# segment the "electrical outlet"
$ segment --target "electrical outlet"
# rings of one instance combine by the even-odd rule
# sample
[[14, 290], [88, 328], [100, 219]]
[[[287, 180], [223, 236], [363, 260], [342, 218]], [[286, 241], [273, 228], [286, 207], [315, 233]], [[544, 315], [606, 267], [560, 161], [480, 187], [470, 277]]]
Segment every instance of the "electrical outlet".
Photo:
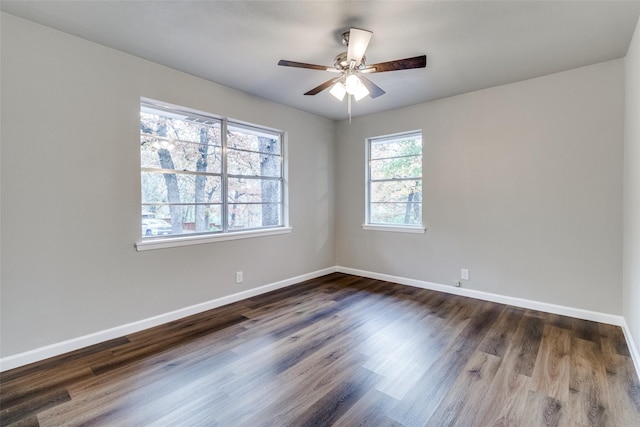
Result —
[[461, 279], [464, 280], [469, 280], [469, 270], [467, 269], [461, 269]]
[[241, 271], [237, 271], [236, 274], [236, 284], [239, 284], [243, 282], [243, 272]]

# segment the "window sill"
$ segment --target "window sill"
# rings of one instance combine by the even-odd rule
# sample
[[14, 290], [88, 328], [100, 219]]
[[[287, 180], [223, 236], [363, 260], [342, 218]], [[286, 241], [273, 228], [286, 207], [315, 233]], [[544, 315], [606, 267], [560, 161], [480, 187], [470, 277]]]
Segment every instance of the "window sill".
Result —
[[403, 233], [412, 233], [423, 234], [426, 232], [426, 228], [422, 226], [412, 226], [392, 225], [384, 224], [386, 225], [372, 224], [362, 224], [363, 230], [376, 231], [398, 232]]
[[142, 251], [194, 245], [212, 243], [224, 241], [263, 237], [291, 233], [292, 227], [280, 227], [275, 228], [260, 230], [243, 231], [220, 234], [210, 235], [189, 236], [138, 241], [135, 245], [137, 251]]

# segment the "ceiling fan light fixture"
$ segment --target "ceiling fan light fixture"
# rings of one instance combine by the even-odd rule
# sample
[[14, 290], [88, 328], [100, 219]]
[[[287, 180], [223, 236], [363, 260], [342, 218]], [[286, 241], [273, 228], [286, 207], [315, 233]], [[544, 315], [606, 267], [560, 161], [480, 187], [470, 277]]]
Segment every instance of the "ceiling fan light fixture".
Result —
[[344, 99], [345, 95], [347, 92], [347, 90], [345, 86], [342, 82], [336, 82], [338, 83], [334, 84], [330, 91], [331, 95], [332, 95], [337, 99], [341, 101]]
[[369, 91], [365, 86], [360, 80], [358, 80], [359, 84], [356, 88], [353, 94], [355, 100], [358, 101], [365, 97], [369, 95]]
[[355, 94], [355, 93], [358, 88], [362, 83], [358, 77], [354, 74], [350, 74], [346, 77], [345, 81], [345, 85], [347, 93], [351, 95]]
[[363, 83], [361, 79], [354, 74], [349, 74], [345, 80], [345, 87], [346, 91], [349, 95], [353, 95], [354, 99], [357, 101], [369, 95], [369, 91]]

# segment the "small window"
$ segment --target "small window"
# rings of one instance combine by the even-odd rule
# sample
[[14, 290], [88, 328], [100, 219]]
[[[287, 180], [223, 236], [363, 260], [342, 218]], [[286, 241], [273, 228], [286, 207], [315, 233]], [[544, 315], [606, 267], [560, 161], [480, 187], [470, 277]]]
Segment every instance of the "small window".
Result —
[[284, 181], [283, 134], [277, 131], [240, 123], [178, 107], [167, 107], [142, 101], [140, 115], [142, 240], [172, 237], [223, 234], [284, 226]]
[[422, 224], [422, 135], [420, 131], [367, 139], [367, 161], [368, 159], [366, 196], [367, 201], [365, 226], [370, 225], [408, 227], [423, 231]]

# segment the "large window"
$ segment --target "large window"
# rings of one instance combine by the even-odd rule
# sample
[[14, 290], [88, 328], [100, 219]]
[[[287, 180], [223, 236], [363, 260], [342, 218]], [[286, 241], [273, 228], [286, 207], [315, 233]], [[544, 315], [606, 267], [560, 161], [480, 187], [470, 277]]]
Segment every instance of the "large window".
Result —
[[140, 118], [142, 240], [154, 240], [160, 237], [171, 237], [222, 234], [284, 226], [284, 183], [283, 136], [281, 132], [240, 123], [183, 109], [156, 105], [149, 102], [141, 102]]
[[420, 131], [367, 139], [367, 196], [366, 225], [395, 226], [425, 231], [422, 227], [422, 136]]

